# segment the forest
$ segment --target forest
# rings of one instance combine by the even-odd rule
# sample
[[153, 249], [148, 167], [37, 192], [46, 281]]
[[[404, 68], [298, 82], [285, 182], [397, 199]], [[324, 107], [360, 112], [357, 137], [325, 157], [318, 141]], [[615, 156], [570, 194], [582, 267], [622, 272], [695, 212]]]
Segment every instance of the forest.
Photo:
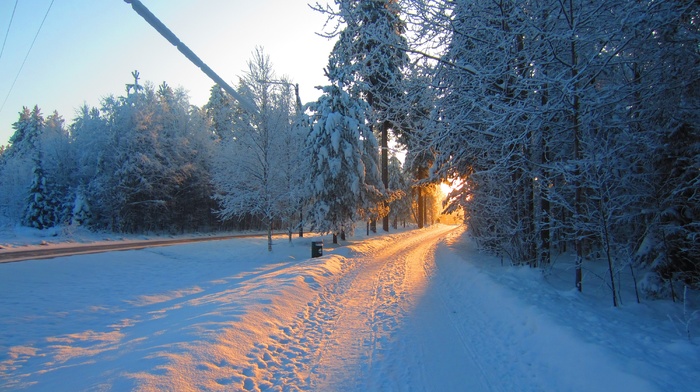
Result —
[[[386, 230], [408, 221], [421, 227], [435, 217], [436, 184], [449, 181], [454, 187], [443, 207], [447, 211], [462, 209], [471, 235], [483, 249], [517, 264], [546, 270], [561, 253], [575, 256], [575, 285], [582, 291], [582, 270], [587, 262], [606, 262], [614, 305], [618, 273], [631, 273], [641, 296], [679, 298], [678, 287], [700, 288], [700, 3], [693, 0], [562, 0], [558, 1], [464, 0], [337, 0], [311, 6], [329, 18], [322, 34], [335, 41], [325, 72], [328, 81], [317, 101], [301, 105], [293, 81], [278, 77], [262, 47], [252, 54], [247, 72], [238, 79], [237, 91], [258, 109], [252, 112], [214, 84], [208, 104], [192, 106], [184, 89], [142, 82], [136, 70], [122, 95], [104, 98], [100, 107], [82, 107], [68, 125], [58, 112], [44, 117], [39, 107], [21, 109], [9, 145], [0, 148], [0, 220], [42, 229], [58, 225], [79, 225], [116, 232], [184, 232], [251, 228], [292, 232], [302, 228], [344, 236], [362, 224], [380, 224]], [[404, 152], [400, 161], [393, 145]]]

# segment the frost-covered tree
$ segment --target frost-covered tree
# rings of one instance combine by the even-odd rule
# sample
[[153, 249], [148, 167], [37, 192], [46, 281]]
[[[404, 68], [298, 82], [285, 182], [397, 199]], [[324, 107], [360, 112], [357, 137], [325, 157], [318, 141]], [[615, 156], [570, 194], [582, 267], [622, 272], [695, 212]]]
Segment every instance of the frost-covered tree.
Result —
[[694, 282], [697, 266], [686, 257], [696, 251], [697, 192], [690, 191], [697, 183], [696, 155], [697, 131], [692, 124], [697, 112], [697, 79], [698, 5], [691, 1], [656, 3], [621, 0], [548, 2], [540, 1], [408, 1], [412, 19], [421, 25], [409, 29], [423, 32], [416, 42], [423, 47], [411, 51], [433, 60], [435, 77], [432, 88], [437, 98], [426, 143], [438, 153], [433, 173], [436, 178], [462, 177], [467, 180], [454, 202], [467, 206], [470, 229], [482, 246], [509, 255], [514, 262], [547, 266], [553, 252], [575, 250], [577, 261], [576, 286], [581, 288], [583, 261], [595, 261], [597, 254], [611, 254], [611, 265], [630, 266], [629, 258], [639, 259], [643, 266], [651, 266], [657, 279], [648, 279], [648, 287], [663, 287], [682, 276], [686, 283]]
[[211, 122], [211, 129], [213, 133], [218, 139], [227, 140], [233, 137], [233, 131], [235, 116], [234, 101], [219, 85], [215, 85], [211, 88], [210, 99], [204, 107], [207, 115]]
[[140, 85], [135, 73], [135, 82], [129, 86], [127, 96], [119, 98], [109, 112], [108, 126], [115, 152], [112, 158], [114, 173], [106, 173], [108, 187], [103, 191], [112, 193], [110, 199], [114, 206], [116, 230], [129, 232], [160, 229], [159, 217], [167, 212], [166, 204], [170, 189], [167, 183], [168, 170], [164, 163], [165, 155], [160, 142], [160, 137], [163, 131], [163, 125], [156, 116], [158, 104], [156, 93], [152, 85]]
[[[394, 0], [368, 0], [358, 1], [336, 0], [337, 11], [331, 11], [327, 8], [316, 7], [320, 11], [325, 12], [340, 22], [338, 26], [343, 26], [342, 30], [328, 34], [338, 38], [329, 60], [332, 66], [337, 69], [342, 69], [344, 89], [357, 99], [364, 99], [372, 108], [370, 121], [381, 141], [381, 179], [384, 187], [388, 187], [388, 150], [389, 130], [399, 131], [405, 111], [404, 103], [403, 69], [407, 66], [409, 59], [405, 52], [407, 45], [402, 33], [403, 23], [400, 18], [400, 4]], [[388, 207], [381, 212], [384, 230], [389, 231]]]
[[353, 97], [342, 88], [342, 70], [334, 68], [331, 63], [328, 70], [329, 78], [333, 84], [324, 87], [322, 96], [310, 107], [314, 112], [311, 131], [306, 139], [306, 152], [310, 159], [308, 188], [312, 191], [312, 205], [310, 213], [310, 221], [316, 230], [334, 233], [334, 242], [337, 242], [337, 235], [346, 232], [352, 233], [361, 210], [367, 210], [379, 201], [383, 192], [380, 184], [369, 182], [378, 177], [378, 167], [376, 159], [376, 140], [367, 121], [367, 112], [370, 108], [365, 101]]
[[283, 203], [286, 209], [280, 222], [286, 226], [290, 243], [292, 238], [292, 233], [295, 228], [299, 230], [299, 235], [303, 237], [304, 223], [303, 216], [309, 193], [304, 186], [306, 176], [308, 171], [305, 165], [308, 161], [305, 156], [303, 147], [308, 133], [309, 117], [305, 114], [298, 95], [298, 86], [294, 84], [295, 94], [291, 92], [292, 85], [289, 81], [281, 80], [272, 84], [281, 87], [277, 99], [280, 119], [286, 121], [281, 121], [281, 125], [289, 127], [279, 135], [283, 142], [280, 153], [282, 162], [278, 168], [281, 175], [281, 184], [285, 189]]
[[56, 224], [70, 223], [73, 197], [73, 186], [74, 174], [78, 169], [74, 155], [74, 150], [71, 145], [70, 132], [66, 129], [64, 118], [55, 112], [46, 118], [41, 138], [41, 165], [47, 177], [51, 179], [52, 193], [56, 199], [54, 203], [57, 209], [56, 214]]
[[39, 109], [36, 105], [32, 111], [26, 107], [20, 112], [18, 121], [13, 124], [14, 133], [10, 139], [10, 144], [0, 158], [0, 185], [3, 189], [0, 193], [0, 205], [2, 215], [10, 221], [21, 222], [25, 214], [28, 192], [34, 178], [34, 171], [36, 163], [40, 161], [40, 140], [44, 125], [44, 119]]
[[402, 163], [395, 155], [391, 155], [388, 163], [389, 181], [389, 188], [386, 190], [392, 195], [390, 205], [390, 218], [392, 226], [396, 229], [400, 221], [404, 224], [411, 219], [411, 181], [409, 176], [404, 172]]
[[71, 225], [84, 225], [89, 226], [91, 223], [92, 215], [89, 204], [85, 195], [85, 191], [82, 186], [75, 189], [74, 199], [72, 204], [71, 217]]
[[269, 57], [259, 48], [253, 53], [253, 57], [248, 63], [248, 72], [242, 77], [239, 92], [257, 105], [258, 111], [253, 113], [242, 108], [237, 109], [239, 114], [234, 123], [234, 137], [221, 141], [218, 153], [214, 160], [214, 169], [213, 178], [218, 192], [216, 196], [219, 206], [218, 214], [223, 219], [239, 218], [251, 215], [259, 217], [268, 233], [268, 250], [272, 251], [272, 234], [273, 224], [278, 220], [291, 222], [292, 215], [296, 216], [298, 205], [291, 189], [293, 180], [289, 174], [294, 165], [293, 161], [297, 157], [290, 154], [291, 149], [300, 147], [290, 143], [294, 143], [292, 115], [293, 103], [278, 85], [270, 83], [276, 79]]
[[57, 211], [59, 207], [58, 201], [55, 193], [52, 189], [42, 168], [39, 162], [36, 162], [33, 172], [32, 183], [28, 192], [25, 211], [22, 223], [27, 226], [39, 229], [49, 228], [55, 226], [57, 222]]
[[163, 82], [156, 90], [149, 82], [142, 86], [138, 79], [138, 73], [134, 73], [134, 83], [127, 85], [127, 95], [122, 97], [108, 97], [104, 99], [101, 111], [84, 109], [75, 124], [75, 143], [85, 147], [85, 153], [79, 155], [81, 162], [93, 164], [91, 169], [82, 170], [77, 186], [83, 185], [95, 225], [117, 231], [142, 231], [153, 230], [182, 231], [211, 224], [210, 213], [212, 206], [210, 201], [211, 191], [206, 163], [210, 155], [210, 134], [205, 119], [198, 110], [192, 110], [185, 92], [181, 89], [173, 89]]
[[34, 158], [38, 157], [40, 140], [44, 124], [44, 119], [37, 105], [31, 111], [28, 107], [24, 107], [17, 122], [13, 124], [14, 133], [9, 140], [10, 144], [3, 158], [11, 158], [16, 156]]
[[83, 195], [84, 204], [95, 210], [95, 219], [86, 221], [74, 215], [74, 219], [83, 224], [87, 223], [98, 227], [102, 225], [98, 218], [104, 201], [100, 196], [105, 194], [104, 184], [109, 174], [113, 169], [110, 165], [112, 156], [115, 152], [109, 147], [110, 140], [106, 120], [102, 117], [99, 109], [84, 105], [79, 108], [73, 121], [69, 128], [71, 136], [71, 145], [76, 167], [73, 177], [72, 183], [75, 195], [74, 201], [78, 200], [78, 193]]

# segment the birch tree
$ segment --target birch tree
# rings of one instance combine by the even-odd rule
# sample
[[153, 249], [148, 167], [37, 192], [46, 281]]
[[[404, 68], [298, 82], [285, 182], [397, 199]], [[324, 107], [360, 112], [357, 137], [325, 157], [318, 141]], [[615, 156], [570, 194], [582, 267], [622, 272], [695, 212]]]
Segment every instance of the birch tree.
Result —
[[219, 151], [214, 161], [214, 172], [213, 176], [218, 192], [215, 197], [219, 204], [219, 217], [225, 220], [250, 214], [260, 216], [267, 231], [268, 241], [268, 251], [272, 251], [272, 230], [275, 220], [287, 220], [298, 207], [290, 193], [293, 179], [287, 175], [295, 163], [287, 161], [294, 158], [288, 151], [298, 146], [288, 144], [295, 139], [289, 135], [293, 132], [290, 101], [275, 85], [268, 82], [276, 80], [269, 57], [265, 55], [262, 49], [257, 48], [248, 64], [248, 71], [241, 81], [239, 91], [256, 104], [259, 113], [251, 113], [239, 109], [240, 115], [234, 123], [234, 137], [221, 142]]

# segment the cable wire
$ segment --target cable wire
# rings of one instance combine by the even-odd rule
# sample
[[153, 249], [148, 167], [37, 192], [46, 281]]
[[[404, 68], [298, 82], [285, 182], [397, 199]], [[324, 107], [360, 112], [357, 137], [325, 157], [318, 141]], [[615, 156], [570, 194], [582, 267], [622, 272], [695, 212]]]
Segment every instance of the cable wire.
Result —
[[10, 28], [12, 24], [15, 13], [17, 6], [19, 0], [16, 0], [13, 9], [10, 19], [9, 23], [3, 43], [2, 48], [1, 50], [0, 48], [0, 59], [1, 59], [6, 45], [7, 39], [9, 35]]
[[17, 81], [33, 47], [45, 22], [55, 0], [52, 0], [46, 12], [30, 46], [28, 50], [13, 82], [3, 102], [0, 106], [0, 111], [1, 113]]

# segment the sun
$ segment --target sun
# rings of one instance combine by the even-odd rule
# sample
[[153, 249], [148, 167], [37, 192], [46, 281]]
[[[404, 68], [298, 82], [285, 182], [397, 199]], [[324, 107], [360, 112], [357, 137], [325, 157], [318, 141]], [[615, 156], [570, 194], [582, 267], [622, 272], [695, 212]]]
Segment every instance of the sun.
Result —
[[444, 183], [440, 183], [440, 189], [442, 193], [442, 194], [447, 195], [454, 189], [450, 184], [443, 182]]
[[464, 184], [464, 180], [458, 179], [451, 179], [453, 180], [449, 180], [442, 182], [439, 184], [440, 190], [445, 196], [447, 196], [453, 191], [457, 189], [460, 189]]

